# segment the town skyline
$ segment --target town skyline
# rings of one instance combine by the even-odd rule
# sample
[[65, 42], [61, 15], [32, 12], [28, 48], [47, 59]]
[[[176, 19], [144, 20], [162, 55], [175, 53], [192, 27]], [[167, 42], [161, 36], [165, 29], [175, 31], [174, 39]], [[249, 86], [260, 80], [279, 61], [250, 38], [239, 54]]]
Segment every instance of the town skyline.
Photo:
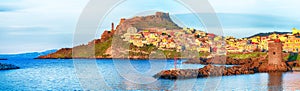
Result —
[[[184, 28], [178, 26], [170, 17], [169, 13], [161, 12], [156, 12], [155, 14], [144, 16], [140, 16], [127, 19], [128, 18], [121, 18], [119, 24], [111, 23], [111, 29], [105, 30], [101, 35], [101, 36], [89, 42], [84, 44], [76, 45], [71, 48], [64, 48], [60, 49], [56, 52], [51, 54], [41, 56], [38, 58], [52, 58], [100, 58], [123, 58], [122, 53], [115, 52], [114, 50], [129, 52], [129, 58], [137, 59], [141, 59], [148, 58], [149, 54], [151, 54], [151, 50], [157, 49], [162, 51], [168, 54], [164, 55], [168, 58], [173, 58], [178, 55], [182, 52], [189, 51], [198, 52], [200, 57], [205, 56], [210, 53], [220, 55], [226, 55], [232, 53], [245, 53], [260, 52], [264, 52], [268, 51], [269, 43], [273, 41], [282, 42], [283, 50], [281, 51], [288, 52], [299, 52], [300, 47], [298, 43], [300, 42], [300, 30], [294, 28], [289, 32], [281, 32], [265, 33], [257, 34], [253, 36], [246, 38], [236, 38], [232, 36], [225, 36], [219, 35], [212, 33], [208, 33], [204, 31], [193, 28], [184, 27]], [[74, 54], [79, 54], [92, 53], [89, 55], [72, 55], [72, 51], [81, 50]], [[86, 51], [91, 48], [96, 51]]]

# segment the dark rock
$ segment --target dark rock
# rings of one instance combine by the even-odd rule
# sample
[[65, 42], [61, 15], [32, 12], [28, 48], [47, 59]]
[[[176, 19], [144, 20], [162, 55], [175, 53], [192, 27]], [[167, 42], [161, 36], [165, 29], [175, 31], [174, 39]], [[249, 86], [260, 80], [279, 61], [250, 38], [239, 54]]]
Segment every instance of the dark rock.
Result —
[[18, 69], [20, 68], [16, 66], [11, 64], [1, 64], [0, 62], [0, 70], [7, 70], [14, 69]]
[[[218, 59], [223, 57], [219, 57], [211, 59], [206, 60], [206, 63], [203, 61], [195, 60], [197, 59], [190, 60], [187, 62], [185, 63], [196, 63], [207, 64], [209, 64], [204, 67], [199, 69], [188, 69], [175, 70], [175, 71], [176, 72], [180, 72], [177, 74], [171, 75], [173, 80], [174, 79], [193, 78], [199, 77], [198, 78], [202, 77], [215, 76], [228, 76], [232, 75], [251, 74], [265, 72], [286, 72], [292, 70], [291, 67], [290, 68], [287, 64], [289, 63], [281, 62], [280, 64], [274, 65], [268, 64], [266, 60], [266, 56], [264, 57], [256, 58], [252, 58], [240, 60], [236, 59], [231, 59], [225, 63], [228, 64], [238, 64], [237, 66], [227, 67], [227, 68], [224, 66], [215, 66], [210, 63], [224, 64]], [[166, 79], [170, 78], [170, 75], [165, 73], [170, 71], [163, 71], [158, 74], [162, 76], [155, 76], [157, 77]], [[197, 73], [195, 73], [195, 71], [193, 70], [197, 70]], [[198, 76], [196, 76], [193, 74], [198, 74]], [[216, 61], [211, 61], [214, 60]], [[174, 71], [174, 70], [170, 70], [173, 71]]]

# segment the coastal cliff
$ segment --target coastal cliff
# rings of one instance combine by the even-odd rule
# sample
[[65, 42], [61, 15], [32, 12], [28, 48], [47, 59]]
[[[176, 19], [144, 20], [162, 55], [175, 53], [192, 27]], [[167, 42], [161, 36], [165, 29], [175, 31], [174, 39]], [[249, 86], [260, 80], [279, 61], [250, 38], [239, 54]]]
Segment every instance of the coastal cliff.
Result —
[[[178, 26], [178, 25], [174, 23], [170, 17], [169, 13], [158, 12], [154, 15], [144, 16], [137, 16], [130, 19], [128, 19], [122, 18], [116, 28], [114, 27], [114, 23], [112, 23], [112, 28], [109, 32], [109, 30], [105, 30], [102, 35], [100, 39], [96, 39], [92, 41], [87, 44], [76, 46], [72, 48], [63, 48], [53, 53], [46, 55], [40, 56], [36, 59], [62, 59], [81, 58], [95, 58], [99, 59], [104, 58], [112, 58], [111, 50], [112, 48], [112, 44], [111, 44], [113, 39], [121, 39], [120, 36], [127, 32], [127, 28], [134, 27], [139, 31], [150, 28], [158, 29], [162, 28], [169, 29], [183, 29]], [[152, 50], [157, 50], [157, 48], [153, 46], [149, 45], [149, 46], [138, 47], [131, 45], [133, 44], [128, 44], [130, 45], [130, 49], [128, 50], [123, 50], [129, 52], [129, 56], [128, 57], [132, 59], [148, 59], [150, 54]], [[174, 51], [166, 50], [162, 50], [166, 55], [167, 58], [172, 58], [177, 55], [178, 55], [178, 52]], [[128, 42], [123, 41], [120, 41], [122, 45]], [[125, 58], [123, 57], [116, 57], [119, 58]]]

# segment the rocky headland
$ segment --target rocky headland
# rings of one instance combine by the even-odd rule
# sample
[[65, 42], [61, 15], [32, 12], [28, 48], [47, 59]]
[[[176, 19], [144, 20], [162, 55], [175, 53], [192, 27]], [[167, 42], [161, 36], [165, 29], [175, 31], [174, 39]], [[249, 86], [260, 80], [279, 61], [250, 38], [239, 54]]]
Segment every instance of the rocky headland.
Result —
[[15, 69], [19, 69], [21, 67], [14, 66], [16, 65], [8, 64], [4, 64], [0, 63], [0, 70], [8, 70]]
[[[100, 59], [115, 58], [144, 59], [148, 59], [150, 54], [152, 50], [156, 50], [158, 49], [153, 46], [148, 46], [138, 47], [130, 45], [130, 49], [118, 49], [118, 46], [114, 46], [112, 49], [112, 43], [113, 39], [117, 39], [122, 40], [120, 36], [127, 32], [127, 28], [134, 27], [140, 31], [140, 30], [149, 29], [147, 28], [155, 29], [159, 29], [163, 28], [168, 29], [183, 29], [173, 22], [169, 15], [169, 13], [158, 12], [157, 11], [155, 15], [143, 16], [138, 16], [128, 19], [122, 18], [119, 23], [115, 29], [115, 25], [113, 22], [111, 30], [105, 30], [99, 39], [96, 39], [92, 41], [87, 44], [76, 46], [72, 48], [63, 48], [53, 53], [47, 55], [43, 55], [36, 58], [37, 59], [74, 59], [72, 58], [79, 59]], [[179, 54], [175, 51], [164, 51], [166, 54], [166, 58], [174, 58], [173, 54]], [[120, 54], [112, 54], [112, 51], [129, 52], [129, 55], [125, 56], [124, 56]], [[120, 41], [116, 43], [120, 43], [121, 46], [127, 43], [124, 41]], [[115, 45], [119, 45], [120, 44], [115, 44]]]

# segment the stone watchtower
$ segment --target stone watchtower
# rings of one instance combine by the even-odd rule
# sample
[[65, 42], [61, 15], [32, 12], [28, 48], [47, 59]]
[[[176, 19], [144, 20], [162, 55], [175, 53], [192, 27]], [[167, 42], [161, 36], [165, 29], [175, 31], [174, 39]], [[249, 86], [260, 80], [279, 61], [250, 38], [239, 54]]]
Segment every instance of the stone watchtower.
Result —
[[269, 41], [268, 46], [268, 64], [279, 65], [282, 61], [283, 59], [282, 54], [283, 56], [282, 49], [283, 51], [282, 47], [282, 44], [280, 40], [278, 39], [277, 39], [273, 41]]

